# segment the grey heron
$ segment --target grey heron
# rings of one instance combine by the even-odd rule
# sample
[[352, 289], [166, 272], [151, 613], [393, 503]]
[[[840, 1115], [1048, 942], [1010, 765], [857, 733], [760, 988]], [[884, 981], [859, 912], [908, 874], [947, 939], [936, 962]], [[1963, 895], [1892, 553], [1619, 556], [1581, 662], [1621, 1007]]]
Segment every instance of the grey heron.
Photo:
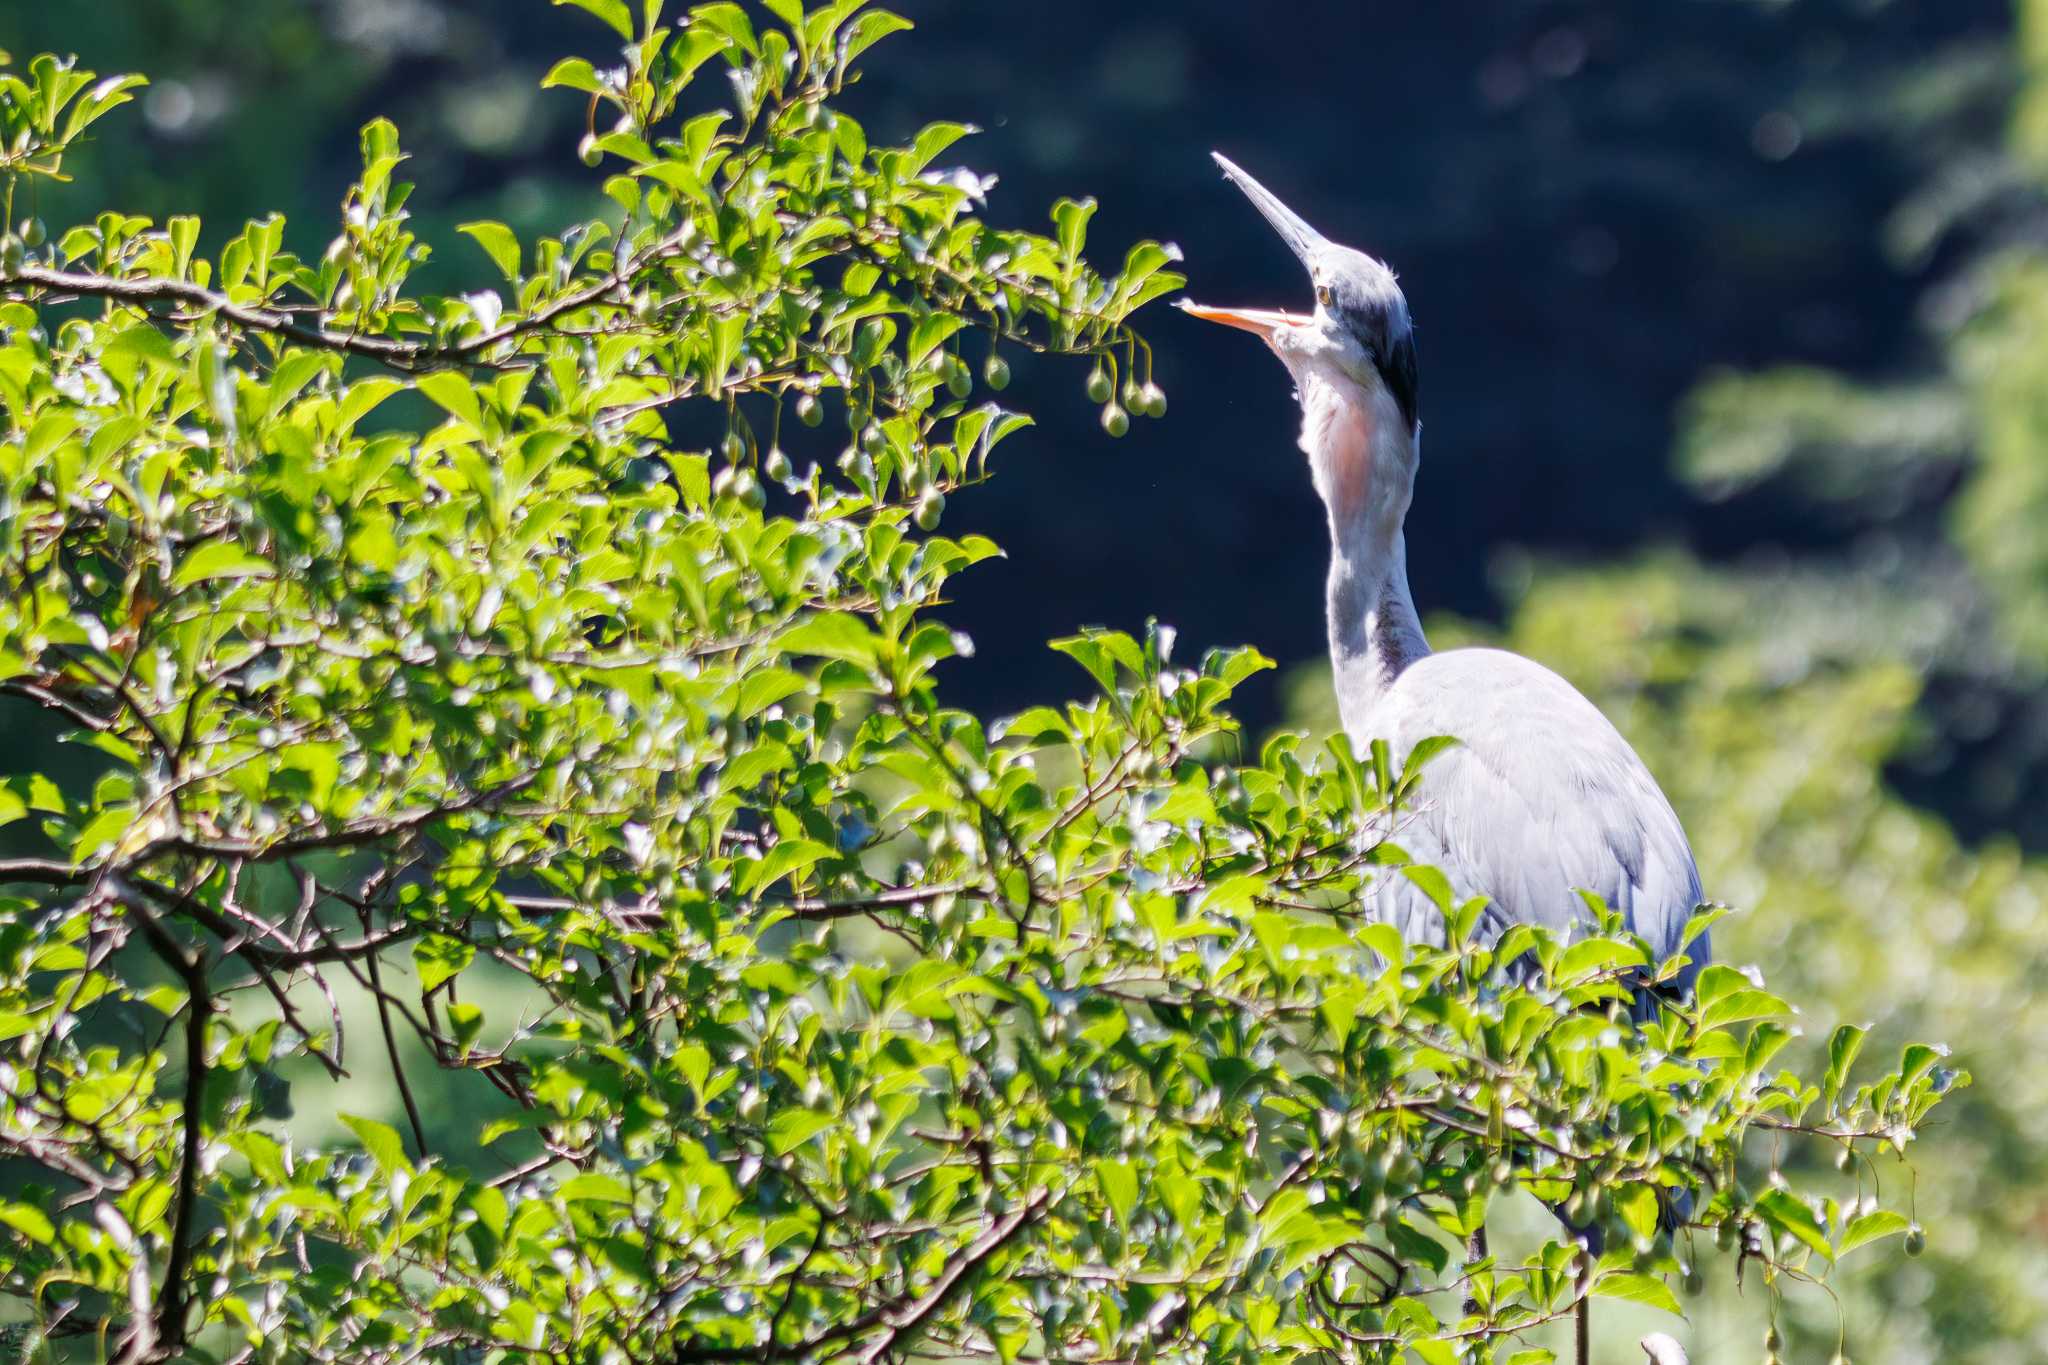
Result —
[[[1705, 933], [1689, 946], [1679, 941], [1702, 898], [1700, 877], [1681, 823], [1645, 764], [1603, 714], [1564, 678], [1532, 660], [1495, 648], [1430, 651], [1409, 587], [1404, 530], [1420, 462], [1419, 382], [1415, 338], [1406, 300], [1390, 268], [1363, 252], [1329, 241], [1250, 175], [1219, 154], [1215, 159], [1307, 268], [1314, 293], [1313, 313], [1181, 304], [1191, 315], [1260, 337], [1290, 372], [1302, 412], [1300, 444], [1327, 515], [1332, 551], [1327, 583], [1327, 623], [1337, 699], [1345, 731], [1360, 745], [1385, 739], [1398, 759], [1424, 738], [1447, 735], [1459, 741], [1424, 770], [1420, 806], [1401, 827], [1398, 843], [1418, 862], [1439, 868], [1460, 898], [1485, 895], [1488, 932], [1526, 921], [1566, 937], [1594, 919], [1580, 891], [1595, 893], [1662, 961], [1686, 949], [1692, 961], [1669, 985], [1683, 992], [1709, 954]], [[1385, 877], [1372, 888], [1373, 909], [1412, 941], [1442, 942], [1444, 927], [1437, 905], [1406, 877]]]

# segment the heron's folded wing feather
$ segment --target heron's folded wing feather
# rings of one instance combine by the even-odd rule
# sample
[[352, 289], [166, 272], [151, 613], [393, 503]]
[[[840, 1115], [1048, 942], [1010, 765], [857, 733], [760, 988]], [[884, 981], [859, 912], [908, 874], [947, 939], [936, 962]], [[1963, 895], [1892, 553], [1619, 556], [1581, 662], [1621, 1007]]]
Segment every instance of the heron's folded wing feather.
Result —
[[[1496, 927], [1524, 921], [1562, 932], [1591, 921], [1578, 889], [1596, 893], [1663, 957], [1677, 951], [1684, 927], [1701, 899], [1698, 873], [1682, 827], [1645, 765], [1600, 711], [1555, 673], [1519, 656], [1495, 650], [1459, 650], [1428, 656], [1407, 668], [1371, 713], [1366, 738], [1385, 738], [1399, 757], [1424, 738], [1443, 733], [1460, 741], [1425, 768], [1416, 807], [1394, 834], [1395, 841], [1417, 860], [1442, 869], [1459, 896], [1487, 895]], [[1434, 908], [1404, 877], [1388, 877], [1377, 892], [1379, 909], [1413, 938], [1441, 940]], [[1704, 961], [1704, 943], [1692, 955]]]

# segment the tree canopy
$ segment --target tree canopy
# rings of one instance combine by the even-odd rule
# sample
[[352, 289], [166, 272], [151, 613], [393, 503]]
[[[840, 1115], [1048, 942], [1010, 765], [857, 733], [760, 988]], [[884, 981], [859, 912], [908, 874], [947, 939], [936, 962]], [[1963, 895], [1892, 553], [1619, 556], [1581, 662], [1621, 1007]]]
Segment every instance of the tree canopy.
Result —
[[[951, 579], [998, 548], [940, 527], [1030, 420], [1001, 406], [1009, 352], [1072, 358], [1111, 438], [1166, 407], [1133, 316], [1181, 284], [1172, 248], [1140, 241], [1111, 272], [1085, 260], [1092, 202], [1060, 201], [1044, 234], [988, 223], [977, 177], [939, 164], [968, 127], [937, 122], [903, 146], [874, 145], [836, 100], [865, 50], [908, 24], [859, 0], [695, 6], [575, 0], [622, 43], [614, 65], [568, 57], [546, 79], [581, 102], [609, 213], [533, 240], [480, 220], [452, 245], [415, 236], [396, 129], [373, 121], [329, 249], [301, 260], [272, 216], [203, 255], [194, 218], [49, 227], [16, 206], [18, 184], [58, 175], [139, 83], [44, 56], [0, 72], [6, 243], [0, 265], [0, 686], [95, 756], [89, 778], [21, 772], [0, 787], [0, 817], [36, 822], [46, 847], [0, 863], [0, 1291], [28, 1349], [58, 1358], [898, 1361], [924, 1355], [1042, 1361], [1550, 1358], [1537, 1331], [1590, 1294], [1675, 1310], [1668, 1276], [1819, 1280], [1858, 1246], [1921, 1231], [1882, 1173], [1962, 1077], [1919, 1042], [1858, 1071], [1864, 1029], [1838, 1027], [1810, 1076], [1782, 1065], [1794, 1010], [1746, 970], [1708, 967], [1692, 999], [1631, 1024], [1633, 990], [1671, 973], [1613, 920], [1579, 940], [1471, 937], [1479, 911], [1399, 850], [1402, 811], [1426, 795], [1430, 755], [1281, 736], [1250, 754], [1227, 705], [1266, 660], [1249, 648], [1179, 662], [1170, 628], [1057, 640], [1091, 688], [1084, 699], [987, 720], [942, 701], [944, 662], [973, 648], [940, 617]], [[1355, 908], [1367, 878], [1408, 876], [1441, 901], [1449, 946], [1412, 947]], [[1600, 1234], [1593, 1259], [1552, 1223], [1474, 1256], [1469, 1234], [1526, 1194]], [[433, 244], [471, 252], [477, 287], [441, 297], [409, 287]], [[1840, 1175], [1783, 1159], [1808, 1147], [1840, 1155]], [[447, 1143], [437, 1106], [476, 1120]]]

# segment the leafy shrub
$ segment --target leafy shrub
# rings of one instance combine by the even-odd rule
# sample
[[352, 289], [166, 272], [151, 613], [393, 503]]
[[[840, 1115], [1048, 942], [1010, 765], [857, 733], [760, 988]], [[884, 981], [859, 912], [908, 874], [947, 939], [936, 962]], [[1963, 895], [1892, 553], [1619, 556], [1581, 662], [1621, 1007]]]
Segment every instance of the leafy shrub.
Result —
[[[292, 256], [273, 217], [202, 256], [197, 222], [108, 214], [57, 234], [13, 214], [16, 181], [59, 173], [79, 134], [132, 90], [43, 57], [0, 80], [9, 212], [0, 281], [0, 687], [94, 752], [93, 774], [10, 776], [0, 815], [37, 818], [45, 845], [1, 863], [0, 1285], [32, 1351], [154, 1359], [884, 1360], [922, 1353], [1010, 1359], [1549, 1358], [1522, 1337], [1593, 1293], [1675, 1308], [1664, 1279], [1717, 1240], [1776, 1284], [1909, 1224], [1875, 1200], [1874, 1158], [1903, 1148], [1954, 1077], [1922, 1046], [1875, 1080], [1851, 1081], [1860, 1032], [1838, 1031], [1819, 1081], [1776, 1069], [1789, 1007], [1733, 968], [1709, 968], [1694, 1000], [1636, 1029], [1624, 1006], [1636, 982], [1671, 971], [1618, 929], [1565, 945], [1524, 929], [1482, 944], [1436, 872], [1402, 865], [1397, 833], [1427, 757], [1279, 739], [1236, 763], [1231, 691], [1268, 661], [1244, 649], [1176, 665], [1169, 630], [1057, 641], [1096, 684], [1087, 699], [990, 724], [940, 702], [936, 670], [969, 644], [932, 617], [952, 575], [997, 551], [985, 538], [937, 535], [947, 504], [1028, 419], [999, 407], [1007, 349], [1085, 358], [1109, 429], [1164, 409], [1131, 315], [1180, 284], [1170, 248], [1141, 242], [1112, 276], [1083, 261], [1090, 203], [1061, 202], [1048, 236], [991, 227], [968, 174], [935, 170], [961, 126], [878, 147], [834, 101], [865, 48], [906, 24], [859, 1], [703, 5], [663, 27], [660, 1], [578, 0], [626, 43], [618, 68], [564, 60], [547, 82], [585, 95], [612, 215], [530, 243], [495, 222], [464, 227], [504, 283], [445, 298], [419, 294], [396, 131], [371, 123], [339, 233], [318, 260]], [[1444, 900], [1451, 946], [1412, 949], [1354, 909], [1372, 876], [1410, 876]], [[1473, 1241], [1491, 1207], [1525, 1190], [1603, 1234], [1597, 1263], [1558, 1231], [1513, 1251]], [[1794, 1136], [1840, 1147], [1854, 1190], [1793, 1190], [1764, 1161]], [[340, 1112], [347, 1076], [390, 1080], [378, 1114]], [[712, 63], [730, 76], [729, 104], [700, 113]], [[1661, 1211], [1689, 1203], [1693, 1222], [1674, 1243]]]

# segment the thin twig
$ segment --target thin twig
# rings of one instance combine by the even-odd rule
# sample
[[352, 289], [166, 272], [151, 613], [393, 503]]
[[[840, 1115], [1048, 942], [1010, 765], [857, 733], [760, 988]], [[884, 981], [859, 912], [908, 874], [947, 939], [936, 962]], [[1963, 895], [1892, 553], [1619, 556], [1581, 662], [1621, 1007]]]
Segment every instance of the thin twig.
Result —
[[420, 1158], [424, 1159], [429, 1153], [423, 1121], [415, 1098], [405, 1073], [392, 1019], [388, 997], [382, 986], [378, 954], [372, 952], [364, 958], [375, 999], [391, 1067], [415, 1140], [416, 1148]]

